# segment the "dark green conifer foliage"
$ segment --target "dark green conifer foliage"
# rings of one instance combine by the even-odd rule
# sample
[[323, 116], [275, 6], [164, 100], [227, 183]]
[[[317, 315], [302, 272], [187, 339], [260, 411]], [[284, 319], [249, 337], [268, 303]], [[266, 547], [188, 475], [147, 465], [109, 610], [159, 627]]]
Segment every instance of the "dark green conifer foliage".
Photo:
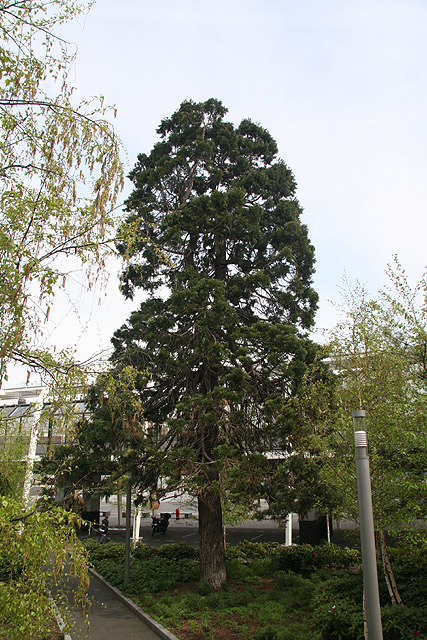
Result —
[[[145, 419], [158, 424], [166, 422], [174, 436], [168, 456], [174, 459], [167, 472], [173, 483], [181, 482], [198, 497], [201, 541], [202, 578], [217, 589], [225, 580], [221, 496], [240, 493], [240, 500], [253, 498], [243, 491], [267, 468], [258, 454], [290, 441], [293, 426], [285, 407], [286, 399], [296, 392], [312, 350], [306, 334], [312, 323], [318, 297], [312, 288], [314, 252], [300, 218], [302, 210], [295, 196], [296, 184], [291, 171], [277, 156], [277, 145], [267, 130], [247, 119], [236, 128], [223, 119], [227, 111], [220, 101], [211, 99], [201, 104], [186, 100], [172, 116], [162, 121], [158, 129], [161, 138], [149, 155], [141, 154], [130, 176], [135, 187], [127, 203], [128, 216], [121, 233], [128, 240], [118, 247], [130, 260], [122, 279], [123, 294], [131, 298], [137, 288], [149, 292], [146, 301], [113, 336], [115, 366], [131, 365], [152, 374], [141, 391]], [[129, 237], [135, 237], [129, 253]]]

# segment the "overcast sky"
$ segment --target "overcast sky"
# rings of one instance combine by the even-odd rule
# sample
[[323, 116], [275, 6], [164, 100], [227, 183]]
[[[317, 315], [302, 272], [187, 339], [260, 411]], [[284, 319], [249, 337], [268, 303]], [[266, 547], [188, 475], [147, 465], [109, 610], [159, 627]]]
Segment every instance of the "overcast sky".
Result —
[[[139, 152], [148, 152], [157, 139], [155, 130], [161, 119], [171, 114], [185, 98], [200, 101], [213, 97], [221, 100], [229, 110], [228, 119], [237, 125], [246, 116], [266, 127], [277, 141], [280, 155], [292, 170], [298, 184], [298, 198], [304, 209], [303, 219], [316, 252], [315, 287], [320, 296], [317, 327], [331, 327], [336, 317], [328, 301], [338, 297], [337, 290], [345, 273], [362, 281], [373, 294], [385, 281], [384, 269], [395, 252], [413, 280], [420, 277], [425, 267], [427, 184], [427, 85], [427, 2], [423, 0], [270, 0], [161, 0], [98, 0], [87, 17], [63, 29], [64, 36], [78, 44], [78, 55], [71, 79], [84, 97], [103, 93], [107, 103], [115, 104], [119, 112], [114, 125], [126, 148], [131, 169]], [[53, 341], [65, 335], [80, 346], [82, 356], [109, 344], [109, 338], [136, 305], [122, 300], [112, 273], [107, 298], [99, 309], [93, 296], [76, 296], [74, 301], [81, 310], [81, 321], [57, 311]]]

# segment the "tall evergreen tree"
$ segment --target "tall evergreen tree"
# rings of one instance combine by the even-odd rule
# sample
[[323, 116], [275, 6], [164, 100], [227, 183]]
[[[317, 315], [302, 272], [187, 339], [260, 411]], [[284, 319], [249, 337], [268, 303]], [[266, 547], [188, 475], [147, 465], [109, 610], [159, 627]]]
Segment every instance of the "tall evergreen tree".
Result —
[[199, 511], [201, 578], [217, 589], [226, 581], [221, 503], [223, 495], [239, 492], [240, 499], [248, 498], [249, 484], [259, 491], [263, 479], [256, 474], [267, 470], [259, 454], [290, 442], [293, 426], [285, 409], [286, 399], [297, 391], [311, 348], [307, 336], [318, 298], [312, 287], [314, 252], [300, 218], [302, 210], [295, 196], [296, 184], [291, 171], [277, 156], [277, 145], [267, 130], [245, 118], [237, 128], [224, 120], [227, 109], [216, 99], [200, 103], [185, 101], [171, 117], [163, 120], [157, 130], [161, 138], [149, 155], [141, 154], [130, 176], [135, 188], [127, 203], [128, 215], [120, 235], [127, 240], [118, 247], [130, 260], [122, 279], [122, 292], [131, 299], [136, 289], [144, 289], [148, 297], [113, 336], [115, 366], [131, 366], [150, 373], [141, 389], [144, 418], [157, 425], [166, 424], [170, 431], [169, 449], [165, 451], [165, 460], [173, 461], [163, 472], [197, 496]]

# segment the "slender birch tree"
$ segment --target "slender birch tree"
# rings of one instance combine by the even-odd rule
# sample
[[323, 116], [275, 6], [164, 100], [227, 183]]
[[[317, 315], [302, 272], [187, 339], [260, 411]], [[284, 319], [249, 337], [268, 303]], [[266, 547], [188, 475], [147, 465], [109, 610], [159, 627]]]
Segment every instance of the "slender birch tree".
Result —
[[354, 441], [351, 412], [362, 408], [366, 412], [375, 528], [386, 580], [392, 602], [399, 604], [401, 600], [388, 557], [385, 534], [389, 533], [406, 544], [425, 543], [427, 516], [426, 502], [427, 490], [425, 471], [427, 464], [426, 400], [427, 384], [427, 283], [425, 274], [415, 286], [411, 286], [403, 268], [396, 259], [394, 266], [388, 266], [389, 286], [374, 297], [369, 296], [363, 285], [347, 283], [342, 290], [341, 310], [343, 318], [331, 332], [329, 348], [329, 364], [334, 373], [335, 383], [317, 381], [306, 384], [307, 402], [317, 408], [311, 432], [304, 444], [320, 468], [319, 486], [333, 487], [340, 513], [357, 521], [358, 515], [354, 454]]
[[[108, 120], [108, 110], [101, 99], [77, 101], [69, 77], [76, 49], [58, 36], [59, 25], [89, 10], [91, 3], [74, 0], [0, 0], [0, 389], [6, 379], [10, 364], [21, 363], [30, 371], [38, 371], [56, 392], [55, 406], [64, 405], [75, 387], [85, 382], [85, 372], [75, 363], [70, 350], [58, 353], [41, 349], [39, 339], [58, 290], [66, 286], [68, 272], [78, 267], [85, 269], [90, 283], [102, 271], [106, 257], [112, 249], [114, 210], [123, 179], [119, 140]], [[67, 552], [71, 553], [71, 561], [81, 577], [82, 599], [88, 582], [85, 558], [71, 526], [73, 516], [59, 509], [33, 510], [3, 494], [0, 498], [0, 563], [3, 572], [0, 579], [0, 635], [16, 640], [29, 636], [44, 636], [51, 630], [45, 625], [50, 618], [51, 604], [46, 595], [44, 580], [47, 562], [53, 562], [53, 573], [61, 574], [67, 571]], [[6, 467], [2, 466], [2, 494], [10, 493]], [[26, 495], [31, 473], [32, 456], [29, 452]], [[38, 437], [35, 424], [33, 441]]]
[[117, 197], [122, 185], [122, 165], [120, 159], [120, 142], [107, 120], [107, 110], [103, 105], [102, 98], [78, 103], [73, 98], [74, 87], [69, 83], [69, 72], [75, 56], [74, 48], [54, 33], [61, 24], [88, 10], [90, 3], [80, 3], [75, 0], [0, 0], [0, 31], [2, 42], [0, 53], [0, 303], [0, 387], [7, 374], [7, 367], [12, 362], [22, 363], [29, 369], [52, 375], [72, 369], [72, 359], [66, 351], [60, 356], [46, 353], [37, 348], [37, 338], [50, 311], [55, 292], [66, 284], [68, 271], [80, 265], [87, 269], [93, 279], [103, 266], [105, 257], [111, 249], [113, 213]]

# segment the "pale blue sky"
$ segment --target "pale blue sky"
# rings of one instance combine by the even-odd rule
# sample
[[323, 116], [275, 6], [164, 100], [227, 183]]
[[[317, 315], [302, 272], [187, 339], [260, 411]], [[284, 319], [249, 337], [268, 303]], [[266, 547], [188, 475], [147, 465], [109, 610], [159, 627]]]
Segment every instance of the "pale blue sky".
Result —
[[[421, 0], [218, 0], [214, 2], [195, 0], [98, 0], [87, 18], [64, 28], [64, 35], [78, 44], [79, 51], [72, 79], [82, 96], [104, 94], [107, 103], [115, 103], [119, 112], [114, 125], [127, 150], [131, 168], [138, 152], [149, 152], [156, 139], [155, 130], [161, 119], [171, 114], [184, 99], [203, 100], [215, 96], [229, 108], [229, 119], [236, 124], [246, 116], [266, 127], [278, 142], [279, 153], [295, 174], [304, 217], [317, 256], [315, 286], [320, 296], [319, 327], [332, 326], [336, 317], [327, 300], [338, 298], [337, 289], [345, 273], [364, 282], [373, 293], [385, 282], [384, 268], [396, 252], [412, 278], [420, 277], [427, 262], [425, 251], [427, 192], [427, 85], [427, 2]], [[126, 318], [133, 305], [123, 302], [112, 280], [108, 298], [100, 309], [81, 297], [82, 308], [92, 308], [88, 329], [81, 341], [83, 351], [108, 345], [110, 335]], [[59, 325], [63, 328], [71, 321], [70, 316]]]

